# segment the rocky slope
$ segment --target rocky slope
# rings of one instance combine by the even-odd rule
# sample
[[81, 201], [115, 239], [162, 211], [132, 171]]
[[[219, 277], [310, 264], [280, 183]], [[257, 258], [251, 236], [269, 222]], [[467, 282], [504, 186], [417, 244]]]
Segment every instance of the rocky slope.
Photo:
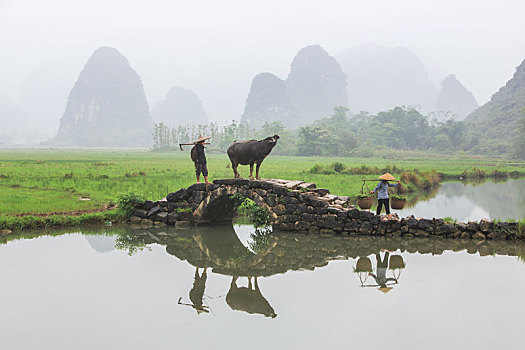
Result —
[[263, 73], [256, 76], [253, 80], [242, 117], [243, 121], [249, 122], [251, 126], [258, 127], [267, 122], [281, 120], [285, 126], [296, 127], [308, 124], [315, 120], [330, 116], [336, 106], [347, 106], [348, 100], [346, 89], [346, 78], [336, 60], [317, 44], [301, 49], [292, 61], [291, 68], [288, 78], [284, 81], [270, 73]]
[[100, 47], [90, 57], [80, 74], [69, 96], [64, 114], [60, 122], [59, 132], [49, 145], [73, 147], [95, 147], [99, 148], [116, 147], [148, 147], [152, 142], [152, 123], [147, 102], [140, 77], [130, 66], [126, 58], [116, 49], [109, 47]]
[[[474, 124], [474, 127], [479, 135], [478, 139], [483, 140], [478, 147], [480, 151], [496, 151], [496, 153], [505, 153], [510, 140], [515, 139], [519, 130], [518, 123], [520, 119], [525, 118], [525, 59], [516, 69], [514, 76], [497, 92], [492, 96], [491, 100], [476, 110], [467, 117], [464, 121]], [[488, 143], [491, 149], [481, 149]], [[501, 148], [498, 152], [497, 148]]]
[[463, 120], [469, 114], [479, 107], [472, 93], [465, 88], [462, 83], [458, 80], [454, 74], [450, 74], [441, 82], [441, 89], [436, 102], [436, 115], [447, 118], [451, 118], [455, 120]]
[[157, 122], [162, 122], [172, 127], [176, 127], [180, 125], [193, 124], [206, 124], [208, 121], [208, 117], [202, 102], [195, 93], [194, 91], [180, 87], [173, 87], [168, 93], [165, 100], [157, 102], [154, 106], [151, 111], [152, 118]]
[[271, 73], [261, 73], [254, 77], [246, 103], [243, 115], [242, 120], [248, 122], [252, 127], [259, 128], [266, 122], [271, 122], [281, 120], [283, 122], [293, 117], [293, 109], [286, 88], [286, 82]]

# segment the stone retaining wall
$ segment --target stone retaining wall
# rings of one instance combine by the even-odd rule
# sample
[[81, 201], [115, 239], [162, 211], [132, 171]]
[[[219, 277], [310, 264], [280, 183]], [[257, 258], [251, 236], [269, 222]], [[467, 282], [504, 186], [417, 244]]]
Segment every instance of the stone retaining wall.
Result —
[[389, 216], [379, 216], [369, 211], [360, 210], [348, 203], [348, 197], [333, 195], [326, 189], [318, 189], [315, 184], [298, 181], [276, 180], [264, 180], [227, 179], [214, 181], [211, 185], [196, 184], [168, 195], [165, 199], [158, 201], [148, 201], [136, 209], [129, 222], [140, 227], [171, 225], [181, 226], [230, 221], [235, 214], [235, 201], [230, 197], [235, 194], [240, 194], [255, 201], [259, 205], [267, 209], [270, 214], [270, 222], [274, 230], [291, 231], [320, 234], [365, 235], [379, 235], [413, 237], [440, 236], [444, 237], [482, 239], [510, 239], [525, 238], [520, 234], [518, 224], [513, 222], [495, 222], [484, 219], [478, 222], [457, 223], [447, 223], [441, 218], [416, 218], [412, 216], [399, 219], [396, 214]]

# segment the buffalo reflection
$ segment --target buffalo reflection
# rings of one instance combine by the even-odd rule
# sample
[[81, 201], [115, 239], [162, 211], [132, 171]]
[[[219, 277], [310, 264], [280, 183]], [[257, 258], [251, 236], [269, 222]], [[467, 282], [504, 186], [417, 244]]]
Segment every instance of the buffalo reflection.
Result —
[[[391, 252], [382, 248], [380, 252], [375, 254], [376, 263], [375, 274], [373, 270], [370, 258], [366, 257], [360, 257], [357, 262], [353, 272], [357, 273], [361, 283], [361, 287], [378, 287], [378, 290], [386, 294], [393, 289], [393, 285], [398, 284], [401, 272], [405, 267], [404, 261], [401, 255], [390, 255]], [[368, 277], [372, 277], [376, 284], [367, 284]], [[386, 276], [389, 269], [391, 273], [391, 277]], [[381, 258], [381, 252], [384, 252], [383, 258]]]
[[261, 293], [257, 281], [257, 277], [253, 277], [254, 281], [253, 288], [252, 286], [251, 277], [248, 277], [248, 287], [238, 287], [237, 282], [238, 276], [233, 276], [229, 291], [226, 296], [226, 301], [232, 310], [243, 311], [252, 314], [261, 314], [265, 316], [274, 318], [277, 316], [272, 307], [267, 300]]

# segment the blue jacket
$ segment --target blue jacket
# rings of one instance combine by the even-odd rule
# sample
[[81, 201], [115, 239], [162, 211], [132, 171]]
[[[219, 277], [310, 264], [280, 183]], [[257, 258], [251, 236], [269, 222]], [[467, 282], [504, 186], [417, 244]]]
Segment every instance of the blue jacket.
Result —
[[392, 184], [387, 181], [380, 181], [376, 187], [373, 191], [378, 193], [378, 199], [389, 199], [388, 191], [388, 187], [395, 187], [397, 186], [396, 182], [395, 184]]

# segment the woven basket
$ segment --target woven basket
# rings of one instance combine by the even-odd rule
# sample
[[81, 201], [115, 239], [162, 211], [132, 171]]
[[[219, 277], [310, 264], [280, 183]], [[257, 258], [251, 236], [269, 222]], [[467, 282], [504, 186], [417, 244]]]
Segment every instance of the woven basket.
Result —
[[372, 207], [373, 203], [373, 198], [371, 197], [369, 198], [358, 198], [357, 201], [358, 206], [362, 209], [369, 209]]
[[391, 255], [389, 261], [389, 268], [393, 270], [396, 269], [401, 269], [405, 268], [405, 264], [403, 259], [402, 256], [398, 255]]
[[372, 272], [372, 265], [371, 260], [367, 257], [363, 257], [365, 258], [359, 258], [356, 264], [355, 271], [356, 272]]
[[392, 197], [390, 205], [392, 209], [394, 209], [398, 210], [403, 209], [406, 203], [406, 200], [402, 199], [393, 199]]

